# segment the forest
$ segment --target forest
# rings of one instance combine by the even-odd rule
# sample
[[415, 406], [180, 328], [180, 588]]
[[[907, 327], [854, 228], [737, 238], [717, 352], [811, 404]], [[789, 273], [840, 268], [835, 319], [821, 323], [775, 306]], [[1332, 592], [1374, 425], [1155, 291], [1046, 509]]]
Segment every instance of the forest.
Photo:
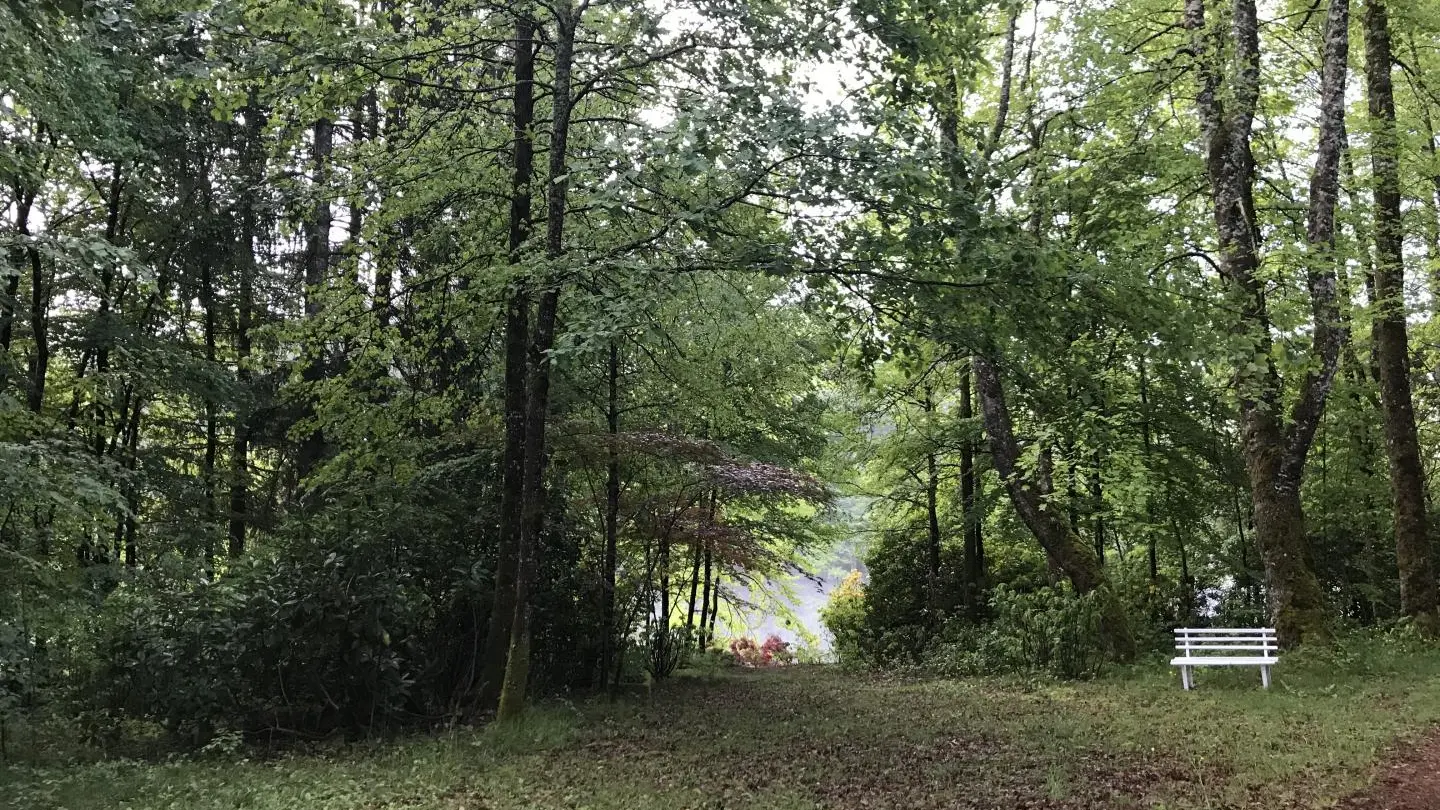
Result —
[[[1397, 742], [1440, 763], [1440, 700], [1422, 686], [1440, 673], [1435, 496], [1440, 430], [1440, 2], [1409, 0], [2, 0], [0, 21], [0, 805], [104, 808], [203, 788], [215, 806], [654, 807], [1261, 807], [1264, 784], [1294, 785], [1290, 807], [1324, 806], [1359, 789]], [[1245, 673], [1214, 673], [1209, 696], [1185, 702], [1167, 663], [1178, 627], [1275, 627], [1288, 670], [1262, 695]], [[846, 773], [882, 769], [860, 783], [788, 770], [760, 788], [734, 775], [795, 745]], [[984, 729], [968, 754], [933, 741], [959, 732], [918, 718], [903, 738], [857, 743], [908, 711]], [[942, 766], [986, 773], [962, 805], [926, 789], [959, 778], [943, 769], [916, 782], [903, 770]], [[691, 777], [649, 772], [624, 757], [625, 745], [680, 760]], [[289, 762], [294, 771], [212, 772], [215, 759]], [[590, 756], [640, 769], [598, 785]], [[794, 603], [824, 598], [823, 627], [804, 627]], [[1190, 720], [1216, 739], [1152, 743]], [[795, 628], [791, 636], [754, 636], [757, 615]], [[756, 741], [744, 758], [716, 758], [736, 736]], [[386, 769], [413, 756], [428, 775]], [[472, 754], [496, 769], [474, 782]], [[688, 778], [725, 790], [689, 795]], [[1140, 708], [1118, 721], [1107, 700]]]

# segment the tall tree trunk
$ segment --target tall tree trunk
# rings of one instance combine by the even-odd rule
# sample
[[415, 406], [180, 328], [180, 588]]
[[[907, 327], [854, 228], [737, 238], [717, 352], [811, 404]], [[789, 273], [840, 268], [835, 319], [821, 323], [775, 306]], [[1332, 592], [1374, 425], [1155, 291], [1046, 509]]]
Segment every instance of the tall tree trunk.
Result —
[[1090, 486], [1090, 494], [1092, 514], [1092, 541], [1098, 561], [1103, 567], [1104, 563], [1105, 537], [1105, 512], [1101, 466], [1103, 462], [1102, 452], [1098, 449], [1094, 452]]
[[983, 597], [985, 574], [983, 543], [983, 524], [978, 509], [978, 481], [975, 464], [975, 445], [968, 432], [970, 420], [974, 419], [971, 373], [968, 362], [961, 373], [959, 417], [967, 425], [967, 436], [961, 446], [960, 469], [960, 480], [964, 546], [963, 559], [965, 605], [972, 620], [978, 621], [983, 611]]
[[[517, 554], [514, 621], [497, 717], [502, 720], [517, 718], [523, 709], [530, 668], [530, 640], [532, 607], [530, 600], [544, 519], [544, 482], [551, 357], [556, 331], [561, 280], [553, 275], [546, 279], [540, 295], [529, 355], [529, 383], [527, 393], [520, 537]], [[567, 148], [571, 114], [571, 74], [578, 21], [573, 0], [564, 0], [554, 6], [556, 30], [552, 86], [552, 120], [548, 153], [546, 255], [553, 261], [564, 255], [564, 229], [568, 197], [568, 159]]]
[[32, 248], [27, 250], [30, 262], [31, 276], [31, 327], [34, 352], [30, 368], [30, 384], [27, 397], [27, 406], [32, 412], [40, 413], [43, 408], [45, 386], [50, 358], [50, 351], [48, 339], [48, 299], [43, 270], [43, 265], [39, 252]]
[[[249, 364], [252, 346], [251, 332], [254, 318], [254, 280], [258, 268], [255, 253], [258, 224], [257, 196], [264, 180], [265, 158], [262, 141], [266, 117], [256, 101], [256, 92], [252, 89], [244, 112], [245, 128], [242, 172], [245, 184], [240, 197], [239, 211], [241, 232], [235, 258], [238, 280], [237, 320], [235, 338], [237, 379], [248, 400], [253, 374]], [[249, 449], [251, 429], [249, 407], [237, 408], [232, 439], [228, 539], [228, 556], [236, 559], [244, 553], [247, 537], [250, 480]]]
[[[22, 273], [21, 266], [24, 261], [24, 249], [14, 248], [12, 254], [13, 274], [9, 275], [4, 291], [0, 296], [0, 351], [8, 355], [12, 341], [14, 317], [16, 307], [19, 283]], [[4, 384], [8, 376], [9, 360], [7, 356], [0, 368], [0, 384]], [[19, 260], [14, 258], [19, 253]]]
[[926, 527], [927, 531], [926, 562], [929, 597], [929, 601], [932, 607], [938, 607], [941, 594], [941, 534], [938, 511], [939, 501], [939, 484], [940, 480], [937, 454], [933, 451], [926, 453]]
[[[1078, 460], [1076, 456], [1076, 442], [1072, 432], [1064, 438], [1062, 452], [1066, 462], [1066, 510], [1070, 531], [1078, 537], [1080, 534], [1080, 516], [1079, 512], [1080, 502], [1078, 479]], [[1067, 387], [1066, 396], [1067, 401], [1073, 401], [1075, 394], [1073, 387]], [[1073, 344], [1074, 341], [1072, 337], [1067, 343]], [[1103, 558], [1096, 561], [1103, 565]]]
[[[324, 311], [324, 288], [328, 278], [331, 256], [330, 232], [333, 219], [333, 213], [328, 194], [329, 163], [333, 149], [334, 125], [330, 119], [321, 117], [313, 124], [311, 162], [311, 191], [315, 197], [310, 217], [305, 221], [306, 244], [303, 272], [303, 279], [305, 287], [304, 303], [305, 317], [313, 321]], [[312, 366], [319, 369], [323, 361], [323, 355], [312, 360]]]
[[[50, 356], [48, 337], [48, 311], [49, 297], [45, 282], [42, 257], [34, 244], [26, 244], [24, 254], [28, 259], [31, 281], [30, 323], [34, 348], [29, 370], [29, 387], [27, 393], [27, 406], [32, 412], [40, 413], [43, 407], [44, 394]], [[31, 236], [27, 221], [19, 224], [20, 235], [27, 238]]]
[[[1234, 329], [1252, 345], [1251, 357], [1239, 360], [1236, 378], [1240, 399], [1242, 447], [1251, 484], [1255, 533], [1266, 571], [1270, 612], [1282, 644], [1289, 646], [1326, 633], [1323, 594], [1307, 558], [1300, 485], [1306, 458], [1330, 389], [1342, 336], [1336, 312], [1334, 274], [1327, 255], [1310, 260], [1308, 271], [1319, 371], [1306, 374], [1287, 429], [1281, 411], [1282, 383], [1271, 353], [1273, 341], [1263, 284], [1259, 278], [1258, 232], [1254, 203], [1255, 163], [1251, 148], [1251, 134], [1260, 91], [1261, 60], [1255, 0], [1234, 0], [1229, 36], [1220, 25], [1206, 29], [1204, 0], [1186, 0], [1184, 24], [1193, 32], [1201, 86], [1197, 97], [1207, 173], [1213, 199], [1213, 214], [1219, 236], [1220, 271], [1239, 319]], [[1329, 114], [1330, 99], [1338, 92], [1343, 103], [1347, 15], [1346, 0], [1334, 0], [1327, 15], [1322, 95], [1321, 146], [1311, 193], [1311, 212], [1328, 200], [1332, 222], [1339, 154], [1337, 123], [1343, 123], [1343, 105], [1338, 118]], [[1227, 75], [1226, 63], [1236, 66]]]
[[[1426, 233], [1426, 255], [1429, 272], [1426, 279], [1433, 303], [1432, 310], [1440, 306], [1440, 172], [1431, 177], [1432, 187], [1428, 195], [1427, 216], [1423, 219]], [[1437, 152], [1435, 128], [1429, 108], [1422, 101], [1421, 114], [1424, 129], [1422, 147], [1429, 165], [1434, 166], [1440, 163], [1440, 156]]]
[[[1086, 594], [1106, 586], [1105, 575], [1093, 551], [1071, 530], [1065, 518], [1053, 512], [1042, 497], [1049, 487], [1044, 470], [1033, 481], [1019, 469], [1020, 450], [1014, 436], [1012, 424], [999, 373], [993, 361], [982, 354], [976, 354], [972, 364], [978, 397], [996, 471], [1005, 485], [1017, 514], [1038, 540], [1051, 564], [1066, 576], [1079, 594]], [[1116, 657], [1126, 659], [1134, 656], [1135, 644], [1124, 608], [1114, 594], [1107, 590], [1102, 596], [1102, 618], [1107, 646]]]
[[[99, 335], [95, 342], [95, 369], [99, 385], [106, 386], [105, 377], [109, 370], [111, 331], [108, 325], [112, 309], [111, 295], [115, 269], [113, 263], [107, 262], [101, 266], [101, 286], [96, 317], [96, 331]], [[120, 243], [122, 196], [125, 183], [120, 163], [116, 162], [113, 167], [106, 200], [106, 221], [104, 239], [114, 246]], [[106, 419], [105, 392], [98, 389], [94, 406], [94, 452], [97, 457], [105, 456], [104, 441]], [[116, 424], [117, 435], [124, 424], [124, 414], [121, 414]]]
[[[494, 592], [485, 645], [479, 696], [480, 707], [489, 709], [498, 703], [508, 660], [516, 603], [516, 582], [522, 521], [521, 516], [525, 462], [527, 379], [530, 298], [526, 279], [515, 279], [510, 285], [506, 303], [504, 378], [505, 441], [502, 464], [502, 486]], [[521, 248], [533, 229], [532, 186], [534, 179], [533, 157], [535, 22], [523, 13], [516, 19], [513, 106], [513, 165], [509, 220], [509, 257], [513, 265], [521, 259]]]
[[[312, 193], [316, 196], [312, 210], [305, 223], [306, 243], [303, 272], [305, 289], [304, 308], [310, 345], [305, 346], [301, 377], [311, 387], [323, 380], [327, 372], [328, 353], [324, 333], [319, 321], [325, 307], [324, 299], [331, 261], [330, 233], [333, 217], [328, 188], [329, 163], [333, 148], [334, 126], [332, 121], [322, 117], [313, 124], [312, 155]], [[326, 453], [324, 432], [316, 426], [301, 441], [297, 454], [296, 477], [301, 481], [308, 477]], [[309, 419], [315, 416], [315, 392], [308, 389], [305, 393], [304, 413]]]
[[709, 620], [711, 615], [712, 567], [712, 552], [708, 539], [704, 541], [705, 545], [703, 560], [701, 607], [699, 622], [699, 629], [698, 648], [703, 651], [707, 648], [710, 641], [709, 632]]
[[615, 626], [616, 606], [616, 571], [618, 552], [618, 529], [620, 506], [620, 469], [618, 441], [620, 423], [619, 394], [619, 373], [620, 369], [618, 340], [611, 338], [607, 363], [607, 429], [608, 433], [606, 495], [602, 584], [602, 621], [603, 631], [601, 661], [601, 684], [605, 683], [611, 668], [614, 646], [618, 638], [618, 630]]
[[[926, 527], [927, 537], [926, 550], [927, 600], [932, 611], [939, 607], [941, 594], [941, 535], [938, 510], [940, 477], [937, 453], [932, 447], [925, 455], [926, 475], [924, 482], [926, 501]], [[924, 386], [924, 394], [921, 404], [927, 419], [927, 431], [931, 429], [935, 408], [932, 391], [928, 383]]]
[[722, 573], [721, 566], [718, 561], [713, 570], [713, 580], [711, 584], [711, 604], [709, 616], [709, 624], [706, 635], [708, 642], [713, 644], [716, 637], [716, 628], [721, 594], [720, 581]]
[[701, 545], [697, 542], [693, 550], [689, 592], [686, 612], [687, 646], [693, 641], [699, 583], [699, 576], [702, 559]]
[[658, 626], [662, 633], [668, 631], [672, 612], [671, 597], [671, 579], [670, 575], [671, 557], [671, 539], [667, 530], [659, 539], [657, 558], [657, 565], [660, 583], [659, 587], [660, 605]]
[[[967, 606], [972, 619], [978, 620], [984, 609], [985, 562], [983, 544], [983, 522], [978, 510], [980, 481], [975, 470], [975, 444], [967, 438], [961, 449], [961, 494], [964, 528], [963, 563]], [[982, 156], [987, 162], [998, 147], [1007, 125], [1012, 93], [1016, 36], [1020, 7], [1017, 3], [1008, 15], [1001, 63], [999, 96], [991, 129], [981, 148]], [[958, 191], [961, 187], [959, 139], [959, 112], [961, 101], [958, 79], [953, 71], [946, 78], [944, 106], [939, 112], [941, 137], [951, 160], [951, 185]], [[975, 417], [972, 395], [972, 370], [977, 359], [973, 357], [962, 372], [960, 383], [961, 393], [960, 418], [968, 420]]]
[[[127, 510], [123, 520], [124, 554], [125, 565], [130, 568], [135, 568], [138, 564], [137, 516], [140, 508], [139, 493], [136, 485], [132, 483], [127, 488]], [[133, 474], [138, 467], [138, 448], [143, 404], [137, 396], [132, 408], [125, 445], [124, 462], [128, 470]]]
[[[349, 219], [347, 230], [348, 241], [344, 249], [352, 263], [349, 280], [359, 290], [363, 281], [361, 275], [365, 218], [369, 214], [367, 183], [365, 179], [351, 176], [348, 194]], [[375, 105], [373, 88], [360, 95], [353, 108], [350, 132], [350, 142], [353, 149], [371, 137], [373, 123], [367, 123], [367, 115]]]
[[[412, 217], [404, 216], [382, 236], [380, 254], [377, 260], [372, 296], [372, 306], [377, 323], [382, 330], [390, 325], [393, 314], [394, 280], [397, 268], [403, 278], [409, 260], [410, 244], [414, 228]], [[392, 87], [389, 94], [389, 102], [385, 109], [385, 153], [393, 160], [398, 160], [404, 148], [402, 142], [408, 123], [409, 100], [407, 81], [398, 81]], [[377, 105], [370, 113], [372, 131], [377, 131], [379, 120], [377, 94], [372, 91], [369, 95], [370, 102]], [[403, 31], [403, 19], [401, 14], [391, 14], [392, 26], [397, 35]], [[388, 198], [382, 188], [381, 208]]]
[[[1051, 486], [1049, 467], [1042, 452], [1042, 466], [1033, 479], [1023, 475], [1019, 467], [1019, 452], [996, 358], [981, 354], [974, 355], [971, 363], [983, 424], [990, 443], [993, 462], [1018, 515], [1040, 544], [1053, 571], [1067, 578], [1078, 593], [1085, 594], [1102, 589], [1108, 583], [1092, 548], [1087, 547], [1067, 518], [1050, 511], [1045, 497]], [[1122, 660], [1134, 657], [1135, 643], [1124, 608], [1116, 596], [1107, 588], [1102, 595], [1102, 618], [1105, 641], [1112, 655]], [[1045, 218], [1043, 201], [1036, 197], [1028, 226], [1038, 241], [1042, 233]], [[993, 133], [1003, 133], [1009, 97], [1002, 99]], [[1006, 54], [1002, 70], [1004, 77], [1012, 73], [1013, 47], [1009, 41], [1013, 35], [1007, 34]], [[1035, 127], [1031, 134], [1032, 146], [1037, 152], [1043, 141], [1043, 127]], [[1037, 193], [1044, 183], [1037, 177], [1031, 188]], [[1002, 79], [1002, 92], [1010, 86]]]
[[[1021, 4], [1013, 4], [1008, 17], [1000, 73], [1000, 83], [996, 113], [989, 136], [982, 147], [982, 156], [987, 162], [998, 147], [1006, 126], [1011, 102], [1013, 68], [1018, 18]], [[959, 104], [958, 94], [952, 83], [952, 102]]]
[[[1154, 462], [1148, 380], [1146, 359], [1143, 353], [1137, 357], [1139, 398], [1141, 406], [1141, 424], [1143, 461], [1148, 474], [1155, 474]], [[1158, 567], [1156, 519], [1154, 501], [1147, 489], [1144, 496], [1147, 519], [1145, 531], [1147, 550], [1149, 580], [1153, 584], [1158, 581]]]
[[[216, 466], [219, 440], [218, 427], [218, 409], [215, 397], [208, 389], [204, 395], [205, 437], [205, 448], [202, 466], [202, 474], [205, 498], [204, 513], [206, 521], [205, 568], [209, 571], [216, 553], [215, 544], [218, 516]], [[217, 362], [216, 327], [216, 308], [212, 264], [206, 246], [207, 256], [202, 260], [201, 277], [201, 301], [203, 321], [202, 327], [206, 361], [212, 368]]]
[[[217, 553], [216, 542], [219, 531], [218, 483], [216, 466], [219, 450], [219, 404], [211, 387], [207, 385], [202, 393], [205, 439], [201, 468], [204, 501], [202, 508], [204, 531], [203, 566], [208, 575], [213, 569], [213, 562]], [[201, 310], [201, 331], [206, 365], [211, 369], [217, 369], [217, 312], [215, 268], [216, 259], [225, 260], [223, 245], [198, 244], [200, 271], [198, 297]], [[214, 209], [213, 186], [208, 162], [202, 162], [195, 178], [201, 195], [200, 208], [205, 217], [218, 219], [222, 214]], [[148, 301], [146, 311], [142, 318], [142, 328], [151, 308]]]
[[[703, 538], [696, 542], [692, 569], [687, 620], [687, 626], [689, 641], [696, 644], [697, 649], [703, 650], [705, 646], [701, 642], [703, 632], [697, 633], [695, 625], [698, 589], [700, 580], [701, 564], [709, 545]], [[707, 527], [714, 527], [718, 505], [718, 489], [711, 489], [707, 519]], [[700, 624], [703, 629], [705, 616], [702, 605], [700, 617]], [[708, 565], [705, 573], [708, 580]]]
[[1402, 614], [1413, 618], [1430, 636], [1440, 631], [1440, 593], [1437, 589], [1428, 534], [1424, 477], [1410, 385], [1408, 337], [1405, 323], [1403, 237], [1396, 115], [1392, 83], [1393, 58], [1387, 9], [1384, 0], [1367, 0], [1364, 13], [1366, 84], [1372, 131], [1372, 168], [1374, 185], [1376, 262], [1373, 337], [1380, 380], [1380, 392], [1393, 499], [1397, 566], [1399, 570]]
[[[8, 277], [3, 295], [0, 295], [0, 352], [8, 353], [13, 339], [13, 325], [18, 304], [19, 283], [27, 268], [29, 252], [26, 245], [16, 244], [10, 248], [11, 273]], [[18, 188], [15, 206], [15, 231], [23, 237], [29, 234], [28, 224], [35, 196], [34, 192]], [[0, 364], [0, 384], [4, 383], [8, 369], [8, 356]]]
[[[1429, 267], [1426, 279], [1432, 299], [1432, 311], [1440, 306], [1440, 152], [1437, 148], [1437, 133], [1431, 109], [1433, 98], [1419, 82], [1412, 76], [1411, 84], [1417, 98], [1423, 131], [1421, 146], [1427, 160], [1430, 188], [1426, 196], [1428, 213], [1425, 219], [1427, 258]], [[1407, 38], [1412, 64], [1418, 65], [1422, 62], [1414, 34]]]
[[1048, 558], [1071, 582], [1079, 593], [1087, 593], [1100, 587], [1104, 581], [1104, 575], [1093, 553], [1070, 529], [1067, 518], [1057, 514], [1041, 497], [1048, 485], [1042, 481], [1033, 481], [1020, 470], [1020, 456], [998, 370], [989, 358], [977, 354], [972, 362], [981, 409], [996, 470], [1005, 484], [1018, 515], [1039, 541]]
[[[1350, 381], [1350, 398], [1358, 413], [1363, 413], [1367, 406], [1377, 413], [1382, 412], [1378, 391], [1379, 372], [1373, 339], [1368, 362], [1361, 360], [1352, 341], [1347, 341], [1341, 360], [1341, 369]], [[1356, 609], [1361, 624], [1368, 627], [1376, 618], [1375, 602], [1368, 594], [1377, 593], [1383, 587], [1376, 579], [1380, 566], [1374, 565], [1376, 545], [1367, 531], [1362, 541], [1363, 559], [1351, 560], [1352, 581], [1361, 586], [1357, 588]], [[1373, 514], [1374, 504], [1372, 482], [1377, 473], [1373, 462], [1377, 457], [1372, 426], [1368, 420], [1362, 420], [1355, 436], [1356, 471], [1362, 476], [1360, 490], [1365, 493], [1359, 508], [1363, 514]], [[1351, 210], [1361, 211], [1365, 206], [1355, 174], [1353, 157], [1346, 139], [1342, 138], [1342, 187], [1350, 198]], [[1370, 301], [1375, 301], [1374, 261], [1371, 250], [1360, 249], [1357, 256], [1363, 286]], [[1371, 232], [1364, 217], [1353, 216], [1350, 223], [1351, 236], [1355, 244], [1365, 246], [1371, 243]], [[1355, 287], [1350, 281], [1343, 260], [1335, 264], [1341, 301], [1353, 299]], [[1342, 311], [1348, 328], [1348, 311]]]

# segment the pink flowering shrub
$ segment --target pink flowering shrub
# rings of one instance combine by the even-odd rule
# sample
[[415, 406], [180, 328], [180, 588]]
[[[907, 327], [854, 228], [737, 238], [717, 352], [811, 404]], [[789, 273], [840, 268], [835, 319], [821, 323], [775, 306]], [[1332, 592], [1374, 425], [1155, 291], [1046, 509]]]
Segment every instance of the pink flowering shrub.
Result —
[[738, 665], [749, 667], [766, 667], [787, 665], [794, 662], [795, 657], [789, 643], [784, 641], [777, 635], [771, 634], [762, 645], [748, 637], [737, 637], [730, 642], [730, 650]]

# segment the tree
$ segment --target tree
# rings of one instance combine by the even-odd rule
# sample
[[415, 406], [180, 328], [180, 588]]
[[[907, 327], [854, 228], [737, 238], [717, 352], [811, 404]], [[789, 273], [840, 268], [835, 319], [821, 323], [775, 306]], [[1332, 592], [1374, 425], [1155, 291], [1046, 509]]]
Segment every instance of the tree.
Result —
[[1310, 240], [1321, 255], [1309, 274], [1319, 372], [1307, 376], [1287, 424], [1282, 413], [1282, 381], [1272, 355], [1271, 318], [1261, 280], [1254, 193], [1255, 167], [1251, 138], [1260, 92], [1260, 42], [1255, 3], [1237, 0], [1229, 26], [1207, 21], [1205, 0], [1187, 0], [1184, 24], [1193, 34], [1201, 84], [1198, 99], [1207, 176], [1211, 187], [1220, 254], [1219, 272], [1227, 287], [1227, 296], [1239, 314], [1234, 333], [1240, 356], [1236, 380], [1240, 396], [1242, 440], [1251, 487], [1256, 538], [1264, 562], [1271, 615], [1283, 644], [1292, 645], [1325, 632], [1323, 594], [1308, 562], [1300, 490], [1306, 459], [1330, 390], [1342, 341], [1333, 276], [1324, 246], [1332, 239], [1348, 42], [1348, 11], [1344, 1], [1332, 3], [1327, 15], [1322, 88], [1322, 125], [1316, 171], [1311, 186]]
[[1404, 297], [1404, 226], [1402, 217], [1395, 104], [1391, 78], [1393, 59], [1388, 12], [1384, 0], [1367, 0], [1364, 15], [1366, 88], [1372, 128], [1371, 162], [1374, 181], [1375, 261], [1373, 295], [1376, 310], [1372, 330], [1393, 498], [1396, 556], [1400, 574], [1401, 613], [1412, 618], [1430, 636], [1440, 630], [1440, 592], [1437, 588], [1427, 523], [1425, 481], [1410, 385], [1410, 357]]

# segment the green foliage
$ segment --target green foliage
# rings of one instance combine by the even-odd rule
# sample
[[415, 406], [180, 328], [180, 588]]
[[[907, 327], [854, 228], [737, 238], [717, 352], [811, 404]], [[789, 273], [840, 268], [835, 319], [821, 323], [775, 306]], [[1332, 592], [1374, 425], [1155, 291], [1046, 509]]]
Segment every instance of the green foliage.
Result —
[[658, 628], [652, 632], [648, 640], [645, 670], [652, 679], [661, 680], [672, 676], [680, 669], [686, 666], [689, 660], [692, 643], [691, 633], [685, 627], [672, 627], [668, 628]]
[[8, 723], [21, 708], [34, 701], [38, 685], [35, 661], [37, 651], [32, 641], [20, 627], [5, 623], [0, 625], [0, 724]]
[[296, 553], [281, 559], [247, 564], [218, 582], [169, 599], [144, 599], [125, 615], [103, 653], [104, 667], [96, 674], [94, 700], [101, 705], [155, 721], [180, 738], [204, 744], [226, 729], [253, 735], [269, 732], [325, 733], [337, 728], [354, 731], [393, 723], [418, 707], [414, 688], [427, 663], [424, 643], [433, 630], [434, 607], [403, 573], [336, 554]]
[[[765, 610], [837, 535], [834, 494], [854, 497], [869, 583], [848, 577], [822, 614], [841, 662], [969, 675], [1030, 672], [1084, 680], [1100, 669], [1097, 597], [1052, 587], [1057, 571], [1014, 506], [988, 452], [1002, 414], [1015, 435], [1021, 473], [1076, 547], [1095, 554], [1146, 649], [1166, 645], [1168, 627], [1197, 620], [1249, 626], [1269, 621], [1240, 445], [1241, 378], [1276, 364], [1286, 410], [1312, 365], [1304, 215], [1316, 15], [1298, 12], [1265, 29], [1256, 202], [1273, 351], [1259, 358], [1220, 282], [1195, 114], [1195, 50], [1171, 3], [1033, 4], [971, 0], [718, 0], [709, 3], [403, 4], [270, 0], [13, 0], [0, 4], [0, 592], [0, 725], [153, 731], [231, 759], [268, 732], [309, 736], [476, 718], [479, 659], [500, 583], [506, 423], [514, 369], [549, 373], [544, 469], [529, 498], [540, 506], [530, 615], [533, 686], [551, 693], [672, 675], [697, 643], [692, 591], [715, 593], [722, 627], [741, 610]], [[1302, 483], [1311, 562], [1343, 626], [1389, 627], [1400, 611], [1389, 491], [1363, 289], [1374, 225], [1365, 194], [1347, 177], [1335, 255], [1351, 338]], [[1433, 355], [1440, 241], [1434, 139], [1440, 19], [1430, 1], [1395, 10], [1410, 53], [1398, 74], [1407, 237], [1430, 294], [1412, 296], [1416, 353]], [[517, 188], [512, 35], [521, 14], [537, 26], [534, 178]], [[531, 321], [522, 360], [506, 354], [507, 302], [558, 289], [558, 332], [546, 346]], [[555, 127], [560, 41], [575, 32], [574, 117], [564, 143]], [[1008, 411], [983, 415], [970, 370], [977, 355], [1000, 369]], [[1434, 379], [1415, 373], [1416, 409], [1424, 425], [1440, 412]], [[1373, 139], [1355, 137], [1359, 166]]]
[[683, 676], [687, 674], [709, 679], [720, 676], [726, 671], [734, 668], [737, 664], [735, 657], [726, 650], [718, 648], [712, 648], [693, 652], [687, 658], [686, 668], [678, 671], [676, 675]]
[[825, 613], [826, 626], [835, 637], [835, 650], [842, 664], [864, 664], [885, 668], [914, 667], [952, 677], [1017, 673], [1042, 673], [1071, 680], [1096, 676], [1106, 659], [1100, 628], [1100, 595], [1096, 592], [1079, 598], [1065, 588], [1043, 588], [1028, 592], [1016, 591], [1001, 585], [992, 592], [989, 605], [991, 618], [982, 625], [961, 617], [953, 618], [932, 629], [914, 625], [876, 625], [865, 596], [832, 600]]
[[1097, 676], [1106, 659], [1100, 631], [1101, 593], [1095, 592], [1080, 597], [1064, 587], [1039, 589], [1031, 592], [1019, 592], [1002, 586], [997, 587], [991, 597], [992, 622], [979, 626], [953, 622], [942, 631], [922, 657], [925, 668], [953, 677], [969, 675], [1040, 672], [1066, 679], [1082, 679]]
[[867, 594], [860, 571], [852, 571], [831, 593], [828, 601], [821, 613], [821, 620], [831, 637], [831, 647], [841, 665], [855, 666], [867, 661]]

